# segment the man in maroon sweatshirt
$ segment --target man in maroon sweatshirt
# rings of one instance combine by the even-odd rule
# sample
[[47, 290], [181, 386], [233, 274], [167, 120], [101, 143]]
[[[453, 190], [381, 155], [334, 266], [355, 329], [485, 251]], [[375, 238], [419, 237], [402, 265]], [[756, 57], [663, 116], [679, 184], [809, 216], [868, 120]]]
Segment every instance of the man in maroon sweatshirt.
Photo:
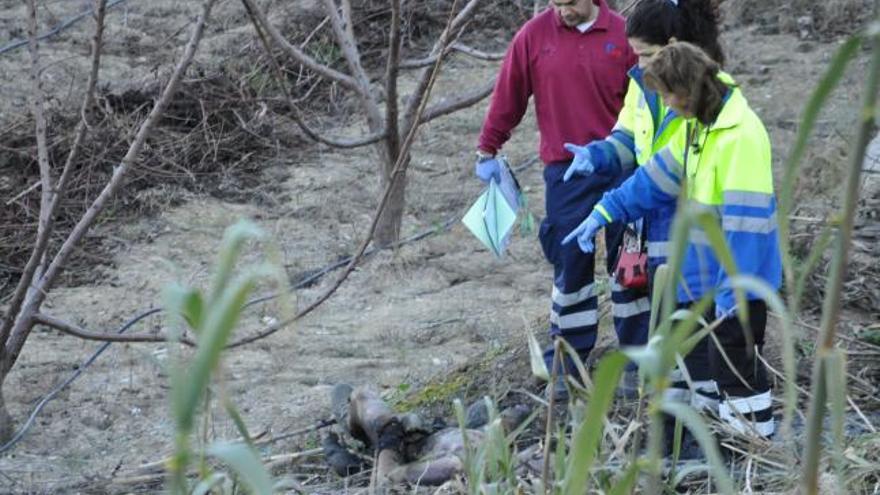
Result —
[[[551, 7], [527, 22], [515, 36], [507, 52], [497, 80], [478, 144], [476, 173], [484, 182], [498, 176], [499, 164], [494, 158], [525, 114], [530, 97], [534, 99], [537, 123], [540, 133], [540, 156], [544, 164], [546, 217], [541, 223], [539, 236], [545, 256], [554, 267], [554, 280], [550, 320], [550, 333], [553, 338], [564, 337], [584, 360], [595, 344], [598, 325], [597, 291], [594, 282], [594, 255], [582, 253], [575, 242], [562, 247], [561, 240], [587, 216], [604, 191], [615, 184], [601, 174], [577, 175], [565, 183], [563, 176], [573, 156], [563, 148], [563, 143], [583, 143], [607, 137], [614, 125], [622, 105], [628, 82], [627, 70], [636, 63], [636, 57], [627, 42], [624, 19], [609, 8], [604, 0], [551, 0]], [[643, 345], [643, 332], [617, 326], [620, 345]], [[606, 229], [609, 252], [613, 252], [620, 230]], [[549, 367], [553, 359], [552, 345], [543, 355]], [[572, 363], [567, 362], [564, 371], [572, 371]], [[559, 387], [556, 392], [565, 393], [564, 387]]]

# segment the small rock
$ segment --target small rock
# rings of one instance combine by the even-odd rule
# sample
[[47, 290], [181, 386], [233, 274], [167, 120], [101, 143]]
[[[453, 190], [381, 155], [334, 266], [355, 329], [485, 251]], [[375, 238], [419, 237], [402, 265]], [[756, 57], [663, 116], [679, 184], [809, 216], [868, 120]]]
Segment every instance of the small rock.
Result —
[[466, 428], [473, 429], [479, 428], [487, 424], [489, 420], [489, 415], [487, 406], [484, 399], [480, 399], [471, 404], [468, 408], [466, 414]]
[[103, 411], [98, 410], [96, 411], [91, 411], [86, 413], [81, 419], [82, 424], [88, 427], [103, 431], [109, 429], [113, 422], [109, 414]]
[[815, 48], [814, 44], [809, 42], [803, 42], [798, 44], [795, 48], [796, 51], [800, 53], [807, 53], [812, 52]]

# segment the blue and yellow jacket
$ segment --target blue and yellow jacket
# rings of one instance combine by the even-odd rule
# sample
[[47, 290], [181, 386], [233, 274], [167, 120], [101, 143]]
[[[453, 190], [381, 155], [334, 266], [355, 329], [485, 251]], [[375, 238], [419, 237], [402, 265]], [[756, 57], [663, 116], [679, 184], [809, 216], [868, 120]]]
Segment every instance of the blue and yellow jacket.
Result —
[[[716, 121], [707, 127], [692, 121], [678, 129], [663, 148], [654, 155], [617, 189], [607, 192], [596, 207], [606, 218], [630, 222], [676, 203], [686, 173], [686, 196], [691, 202], [711, 212], [717, 217], [740, 273], [756, 276], [778, 290], [781, 284], [782, 268], [779, 246], [769, 138], [761, 120], [752, 110], [738, 88], [732, 87]], [[717, 288], [715, 300], [717, 310], [729, 313], [736, 305], [726, 272], [719, 264], [702, 229], [695, 228], [691, 231], [683, 266], [683, 281], [678, 290], [678, 302], [696, 301], [709, 290]], [[718, 77], [732, 84], [728, 76], [722, 74]], [[749, 299], [757, 299], [756, 295], [748, 294]]]
[[[663, 104], [662, 100], [656, 93], [646, 89], [643, 82], [641, 69], [636, 65], [629, 72], [630, 80], [623, 107], [611, 135], [601, 143], [599, 149], [609, 160], [612, 165], [612, 174], [619, 176], [628, 176], [636, 166], [642, 166], [648, 163], [653, 155], [664, 148], [681, 127], [684, 120], [673, 111]], [[645, 218], [649, 265], [653, 267], [666, 262], [669, 234], [675, 207], [674, 203], [646, 213]]]

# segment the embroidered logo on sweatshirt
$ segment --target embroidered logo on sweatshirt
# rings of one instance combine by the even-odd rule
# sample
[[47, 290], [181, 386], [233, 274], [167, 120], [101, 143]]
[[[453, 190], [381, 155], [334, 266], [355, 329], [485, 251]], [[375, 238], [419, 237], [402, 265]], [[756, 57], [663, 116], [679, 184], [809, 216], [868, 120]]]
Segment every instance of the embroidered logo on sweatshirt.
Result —
[[605, 52], [613, 58], [615, 59], [619, 59], [623, 57], [623, 50], [613, 42], [608, 42], [605, 46]]

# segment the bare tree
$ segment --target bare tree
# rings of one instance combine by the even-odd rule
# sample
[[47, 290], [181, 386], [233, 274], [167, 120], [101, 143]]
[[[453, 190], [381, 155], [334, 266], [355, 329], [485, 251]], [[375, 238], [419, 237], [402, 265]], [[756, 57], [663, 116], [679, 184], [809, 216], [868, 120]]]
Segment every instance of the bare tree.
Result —
[[36, 0], [27, 0], [27, 19], [31, 63], [30, 74], [32, 91], [31, 110], [34, 117], [41, 192], [40, 212], [36, 240], [0, 324], [0, 439], [9, 439], [14, 426], [3, 401], [3, 386], [34, 326], [39, 322], [39, 312], [51, 288], [77, 246], [88, 232], [111, 198], [120, 190], [127, 172], [131, 169], [146, 140], [170, 101], [195, 54], [215, 0], [205, 0], [188, 42], [173, 72], [147, 117], [141, 124], [128, 150], [103, 188], [80, 219], [66, 236], [61, 246], [53, 254], [49, 248], [58, 206], [67, 188], [72, 169], [81, 145], [89, 129], [88, 116], [94, 101], [102, 48], [103, 28], [107, 0], [94, 0], [95, 34], [92, 41], [91, 69], [81, 110], [81, 120], [76, 128], [74, 140], [61, 172], [56, 178], [50, 163], [48, 147], [48, 132], [44, 108], [45, 98], [40, 80], [40, 62], [37, 38]]
[[[292, 59], [321, 77], [334, 82], [356, 95], [369, 132], [365, 137], [331, 139], [308, 125], [294, 106], [291, 116], [309, 138], [332, 147], [347, 148], [375, 145], [379, 156], [377, 170], [383, 191], [390, 183], [391, 174], [401, 155], [401, 143], [411, 130], [429, 121], [475, 104], [490, 94], [494, 85], [494, 80], [472, 91], [439, 101], [426, 109], [420, 118], [416, 117], [419, 104], [428, 89], [434, 63], [453, 52], [488, 60], [500, 60], [501, 54], [486, 53], [461, 44], [458, 40], [472, 18], [481, 0], [470, 0], [453, 16], [436, 40], [429, 54], [421, 59], [401, 60], [401, 0], [389, 0], [391, 15], [388, 38], [387, 61], [383, 72], [375, 83], [365, 68], [352, 25], [352, 10], [350, 0], [323, 0], [323, 5], [337, 43], [349, 71], [342, 72], [319, 62], [284, 37], [254, 0], [242, 0], [271, 58], [272, 52], [264, 33]], [[404, 158], [398, 179], [393, 185], [388, 203], [379, 220], [374, 241], [380, 245], [390, 245], [399, 239], [401, 223], [405, 205], [406, 170], [409, 160], [408, 153]], [[413, 92], [402, 105], [398, 93], [398, 83], [402, 69], [420, 69]]]

